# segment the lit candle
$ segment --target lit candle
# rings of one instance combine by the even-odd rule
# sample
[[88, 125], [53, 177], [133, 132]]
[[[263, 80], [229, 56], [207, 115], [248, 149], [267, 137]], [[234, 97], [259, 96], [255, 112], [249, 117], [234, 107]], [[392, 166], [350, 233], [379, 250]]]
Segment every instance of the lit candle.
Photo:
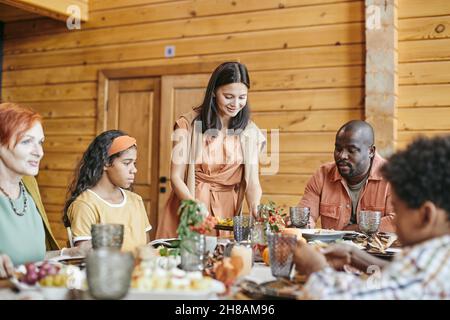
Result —
[[243, 266], [241, 270], [238, 275], [238, 277], [244, 276], [250, 274], [253, 262], [253, 252], [251, 246], [250, 246], [235, 244], [232, 249], [231, 252], [230, 256], [233, 257], [233, 256], [237, 256], [241, 257], [243, 262]]

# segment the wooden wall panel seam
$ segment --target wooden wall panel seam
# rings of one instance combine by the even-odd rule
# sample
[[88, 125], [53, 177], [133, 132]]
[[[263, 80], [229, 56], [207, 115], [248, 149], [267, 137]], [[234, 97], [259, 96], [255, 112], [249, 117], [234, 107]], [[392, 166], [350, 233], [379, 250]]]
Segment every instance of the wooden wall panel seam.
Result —
[[[94, 76], [90, 76], [85, 79], [71, 81], [67, 81], [67, 77], [63, 77], [63, 81], [59, 80], [57, 81], [55, 80], [43, 79], [44, 82], [34, 83], [30, 83], [20, 84], [22, 83], [11, 84], [7, 83], [4, 87], [5, 88], [21, 86], [36, 86], [58, 84], [66, 84], [81, 83], [96, 82], [90, 80]], [[12, 74], [22, 73], [27, 72], [25, 73], [44, 71], [48, 72], [54, 75], [58, 73], [59, 69], [68, 69], [63, 66], [56, 67], [48, 67], [28, 69], [16, 70], [4, 70], [5, 79]], [[297, 67], [291, 68], [287, 67], [275, 68], [269, 67], [269, 69], [261, 68], [250, 69], [250, 72], [265, 72], [277, 70], [279, 71], [300, 70], [307, 70], [318, 69], [332, 67], [325, 64], [321, 66], [320, 65], [312, 66], [306, 65], [302, 67]], [[105, 66], [102, 64], [94, 64], [87, 67], [81, 65], [73, 66], [69, 66], [69, 68], [77, 68], [82, 69], [91, 68], [96, 69], [95, 71], [103, 69]], [[339, 67], [364, 66], [364, 63], [359, 63], [355, 62], [350, 64], [342, 63], [333, 67]], [[154, 66], [154, 64], [145, 64], [148, 60], [140, 60], [137, 62], [142, 62], [143, 64], [142, 66]], [[214, 57], [218, 55], [212, 55], [207, 57]], [[423, 61], [419, 61], [416, 63], [420, 63]], [[96, 75], [96, 71], [92, 73]], [[156, 60], [150, 60], [151, 61], [158, 61]], [[52, 72], [47, 71], [51, 70]]]
[[402, 41], [398, 43], [398, 47], [399, 55], [398, 60], [399, 64], [406, 62], [419, 61], [429, 61], [446, 60], [450, 59], [450, 39], [430, 39], [426, 40], [420, 40]]
[[399, 0], [398, 5], [398, 18], [402, 19], [406, 17], [418, 17], [433, 16], [437, 16], [442, 13], [443, 9], [446, 14], [450, 13], [450, 2], [446, 0], [433, 0], [429, 1], [419, 0]]
[[[131, 5], [127, 5], [123, 6], [106, 8], [100, 9], [96, 9], [95, 10], [96, 6], [91, 3], [96, 1], [90, 0], [90, 7], [95, 7], [92, 9], [90, 9], [90, 12], [97, 12], [113, 10], [121, 9], [126, 8], [138, 8], [145, 4], [144, 2], [142, 3], [135, 4]], [[152, 3], [147, 5], [149, 6], [152, 5], [157, 5], [164, 4], [172, 2], [182, 2], [185, 0], [158, 0], [154, 2], [150, 2]]]
[[[240, 11], [238, 12], [250, 12], [267, 10], [276, 9], [282, 9], [296, 7], [302, 7], [315, 6], [325, 4], [334, 4], [346, 2], [356, 2], [361, 0], [323, 0], [323, 3], [317, 4], [317, 3], [293, 5], [286, 6], [286, 5], [282, 3], [278, 3], [276, 7], [269, 8], [263, 9], [255, 9]], [[158, 5], [163, 4], [175, 2], [188, 2], [183, 0], [171, 0], [167, 1], [160, 1], [152, 3], [147, 3], [149, 4], [144, 3], [133, 5], [117, 7], [112, 7], [100, 9], [91, 9], [90, 12], [97, 12], [114, 11], [131, 8], [136, 7], [142, 8], [143, 7], [149, 7]]]

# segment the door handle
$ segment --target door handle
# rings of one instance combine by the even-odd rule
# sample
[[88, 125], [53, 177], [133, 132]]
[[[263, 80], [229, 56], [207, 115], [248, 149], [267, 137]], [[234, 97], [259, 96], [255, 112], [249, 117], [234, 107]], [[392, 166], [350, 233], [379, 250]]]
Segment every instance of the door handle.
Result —
[[167, 177], [163, 176], [159, 178], [160, 183], [166, 183], [167, 181]]

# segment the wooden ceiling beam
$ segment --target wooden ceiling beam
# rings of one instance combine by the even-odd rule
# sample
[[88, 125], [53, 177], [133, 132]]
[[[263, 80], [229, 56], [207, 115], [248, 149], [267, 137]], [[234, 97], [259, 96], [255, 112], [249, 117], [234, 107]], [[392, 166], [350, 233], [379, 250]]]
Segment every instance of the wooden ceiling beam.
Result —
[[1, 3], [29, 12], [43, 16], [46, 16], [58, 20], [65, 21], [72, 15], [74, 11], [70, 10], [70, 6], [76, 6], [76, 11], [74, 12], [79, 12], [79, 17], [81, 21], [88, 21], [88, 0], [0, 0], [0, 4]]

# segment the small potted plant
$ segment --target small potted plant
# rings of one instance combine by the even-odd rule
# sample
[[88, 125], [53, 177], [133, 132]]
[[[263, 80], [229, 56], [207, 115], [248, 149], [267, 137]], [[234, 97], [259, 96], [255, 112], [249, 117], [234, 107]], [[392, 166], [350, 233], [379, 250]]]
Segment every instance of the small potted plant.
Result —
[[191, 200], [182, 201], [179, 209], [180, 221], [177, 231], [180, 241], [181, 264], [183, 269], [187, 271], [200, 271], [204, 269], [205, 249], [206, 245], [205, 238], [205, 234], [211, 232], [216, 224], [216, 220], [213, 216], [209, 214], [206, 208], [202, 203]]
[[286, 226], [285, 219], [287, 215], [282, 207], [278, 207], [273, 201], [269, 201], [268, 204], [261, 204], [259, 207], [259, 212], [260, 220], [266, 223], [270, 231], [274, 233], [278, 233], [284, 230]]

